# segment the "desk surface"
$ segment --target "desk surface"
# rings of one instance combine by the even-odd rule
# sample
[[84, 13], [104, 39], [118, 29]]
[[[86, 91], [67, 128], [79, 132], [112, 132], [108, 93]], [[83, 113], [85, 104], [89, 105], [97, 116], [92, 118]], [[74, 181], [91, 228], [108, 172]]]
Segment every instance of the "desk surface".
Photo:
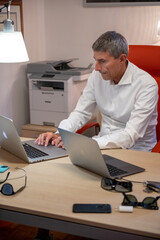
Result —
[[[27, 175], [27, 186], [23, 191], [15, 195], [8, 197], [1, 194], [0, 197], [0, 219], [14, 221], [14, 218], [9, 218], [10, 213], [18, 214], [22, 213], [25, 216], [34, 216], [46, 219], [53, 219], [59, 221], [63, 225], [61, 221], [64, 221], [64, 225], [67, 223], [77, 224], [82, 227], [88, 226], [95, 230], [97, 229], [108, 230], [112, 233], [112, 232], [133, 234], [134, 236], [140, 235], [142, 239], [147, 239], [147, 237], [160, 238], [160, 210], [150, 210], [134, 208], [133, 213], [120, 213], [115, 209], [121, 204], [123, 197], [121, 193], [111, 192], [103, 190], [100, 186], [101, 182], [101, 177], [78, 167], [72, 165], [68, 157], [32, 164], [27, 164], [18, 158], [1, 149], [0, 150], [0, 164], [9, 165], [12, 171], [16, 166], [25, 168]], [[105, 150], [102, 152], [140, 166], [146, 169], [145, 172], [126, 177], [128, 180], [144, 181], [149, 180], [160, 181], [160, 154], [147, 152], [142, 152], [130, 150]], [[72, 213], [72, 205], [75, 203], [110, 203], [112, 207], [112, 214], [82, 214]], [[160, 194], [154, 192], [150, 193], [144, 192], [145, 187], [140, 183], [133, 183], [133, 194], [137, 197], [138, 201], [142, 201], [145, 197], [150, 196], [155, 197]], [[42, 221], [38, 226], [38, 223], [33, 224], [31, 220], [20, 221], [19, 214], [16, 221], [24, 223], [29, 225], [33, 225], [42, 227]], [[77, 233], [79, 236], [78, 228], [70, 233]], [[21, 174], [21, 170], [16, 173], [14, 171], [11, 175], [17, 174]], [[12, 180], [12, 185], [17, 184], [17, 180]], [[55, 229], [53, 223], [47, 227]], [[23, 183], [24, 179], [19, 179], [21, 185]], [[99, 235], [98, 239], [104, 239], [104, 238]], [[93, 237], [91, 233], [88, 233], [88, 236]], [[2, 180], [2, 175], [1, 173], [0, 178]], [[160, 199], [158, 204], [160, 207]], [[93, 230], [94, 237], [96, 235]]]

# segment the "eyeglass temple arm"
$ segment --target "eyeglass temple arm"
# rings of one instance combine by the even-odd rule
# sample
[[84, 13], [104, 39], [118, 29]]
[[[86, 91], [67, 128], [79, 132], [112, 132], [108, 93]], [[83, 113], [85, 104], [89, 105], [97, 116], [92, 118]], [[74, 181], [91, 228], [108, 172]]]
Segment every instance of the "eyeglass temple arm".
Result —
[[152, 204], [156, 202], [157, 202], [160, 197], [160, 196], [157, 196], [152, 203]]
[[131, 202], [127, 195], [126, 196], [125, 192], [122, 192], [122, 193], [125, 199], [126, 198], [130, 204], [130, 202]]
[[24, 186], [23, 186], [15, 192], [15, 194], [23, 190], [26, 186], [27, 180], [27, 176], [25, 176], [25, 182]]
[[8, 172], [6, 177], [5, 180], [4, 180], [1, 182], [0, 183], [1, 184], [5, 182], [8, 178], [10, 174], [10, 172]]

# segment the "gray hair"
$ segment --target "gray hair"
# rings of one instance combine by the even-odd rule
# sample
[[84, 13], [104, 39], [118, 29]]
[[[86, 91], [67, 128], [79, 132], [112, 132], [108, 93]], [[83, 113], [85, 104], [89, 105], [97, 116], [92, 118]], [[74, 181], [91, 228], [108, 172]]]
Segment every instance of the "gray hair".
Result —
[[117, 58], [122, 54], [126, 54], [127, 57], [128, 55], [129, 49], [128, 44], [125, 38], [120, 34], [114, 31], [108, 31], [103, 34], [93, 43], [92, 47], [93, 51], [102, 52], [107, 52], [112, 56], [115, 58]]

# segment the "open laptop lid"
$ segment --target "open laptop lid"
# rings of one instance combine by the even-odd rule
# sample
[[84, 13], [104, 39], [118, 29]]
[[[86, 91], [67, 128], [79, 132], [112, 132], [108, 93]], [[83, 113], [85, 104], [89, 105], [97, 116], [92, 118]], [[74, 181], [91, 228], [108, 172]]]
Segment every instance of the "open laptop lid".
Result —
[[[142, 172], [145, 170], [145, 169], [130, 163], [121, 160], [105, 154], [103, 156], [96, 141], [90, 138], [58, 128], [60, 134], [62, 138], [64, 145], [66, 148], [70, 158], [71, 162], [76, 165], [86, 169], [100, 175], [104, 177], [113, 178], [119, 178], [137, 173]], [[112, 177], [108, 171], [108, 167], [112, 167], [110, 166], [114, 167], [114, 172], [112, 172]]]
[[26, 154], [24, 150], [17, 132], [13, 123], [12, 119], [8, 118], [4, 116], [0, 116], [0, 146], [7, 151], [13, 154], [14, 155], [19, 157], [25, 161], [28, 162], [28, 159]]
[[61, 148], [57, 148], [56, 146], [51, 146], [51, 145], [47, 147], [43, 146], [39, 146], [33, 142], [35, 141], [33, 140], [29, 140], [22, 143], [26, 143], [35, 148], [46, 153], [48, 155], [44, 156], [35, 158], [29, 158], [26, 153], [23, 146], [20, 138], [14, 125], [12, 120], [4, 116], [0, 116], [0, 146], [7, 151], [18, 157], [22, 159], [28, 163], [32, 163], [41, 161], [53, 159], [61, 157], [67, 156], [67, 151]]
[[67, 150], [70, 159], [73, 164], [88, 170], [102, 176], [111, 178], [107, 168], [100, 150], [98, 145], [96, 141], [90, 138], [86, 137], [85, 136], [70, 132], [63, 129], [58, 128], [58, 130], [62, 138], [64, 145]]

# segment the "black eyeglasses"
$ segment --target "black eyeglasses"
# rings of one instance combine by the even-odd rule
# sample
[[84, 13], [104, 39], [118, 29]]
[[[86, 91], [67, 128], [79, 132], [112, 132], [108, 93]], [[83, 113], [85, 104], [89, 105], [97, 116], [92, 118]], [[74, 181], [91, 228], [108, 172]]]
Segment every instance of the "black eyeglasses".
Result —
[[157, 201], [160, 197], [160, 196], [155, 197], [157, 198], [152, 197], [148, 197], [144, 198], [145, 199], [141, 202], [138, 202], [135, 196], [134, 195], [126, 194], [124, 192], [122, 193], [124, 197], [122, 204], [122, 205], [127, 206], [139, 207], [138, 206], [145, 208], [146, 209], [150, 209], [157, 210], [159, 209], [157, 203]]
[[[0, 192], [4, 195], [10, 196], [15, 194], [23, 190], [26, 186], [27, 179], [26, 172], [24, 169], [20, 168], [16, 167], [18, 168], [14, 168], [17, 169], [18, 171], [18, 169], [23, 171], [26, 173], [22, 176], [21, 176], [13, 178], [8, 179], [8, 178], [10, 174], [10, 172], [8, 172], [6, 177], [5, 180], [1, 181], [0, 184], [1, 184], [4, 183], [4, 184], [2, 186]], [[9, 183], [5, 183], [4, 182], [8, 181], [6, 180], [10, 180], [22, 178], [25, 177], [25, 182], [24, 186], [23, 186], [16, 191], [14, 191], [13, 186]]]
[[106, 178], [102, 178], [101, 183], [101, 187], [106, 190], [110, 191], [114, 190], [118, 192], [131, 192], [132, 190], [132, 182], [128, 181], [119, 181], [114, 179]]

